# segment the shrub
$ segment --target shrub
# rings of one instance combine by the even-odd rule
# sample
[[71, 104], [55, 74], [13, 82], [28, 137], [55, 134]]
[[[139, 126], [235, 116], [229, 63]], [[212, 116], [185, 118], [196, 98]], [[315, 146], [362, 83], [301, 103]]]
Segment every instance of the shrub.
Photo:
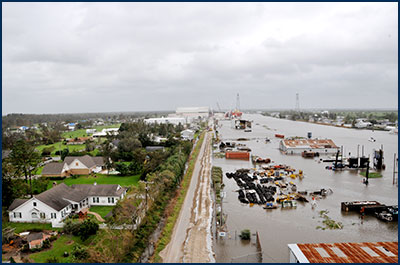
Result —
[[51, 244], [49, 239], [47, 239], [43, 241], [43, 243], [42, 248], [45, 249], [50, 248]]
[[67, 234], [70, 234], [78, 236], [79, 234], [81, 223], [82, 222], [72, 222], [71, 220], [67, 220], [63, 228], [63, 232]]
[[59, 261], [57, 257], [50, 257], [46, 259], [46, 263], [59, 263]]
[[87, 259], [88, 257], [89, 256], [87, 251], [86, 248], [83, 247], [79, 245], [75, 245], [71, 253], [74, 259], [75, 260], [79, 260], [81, 261]]
[[90, 235], [92, 235], [96, 234], [99, 228], [99, 226], [96, 222], [89, 220], [85, 220], [80, 226], [79, 231], [79, 235], [83, 241], [87, 239]]

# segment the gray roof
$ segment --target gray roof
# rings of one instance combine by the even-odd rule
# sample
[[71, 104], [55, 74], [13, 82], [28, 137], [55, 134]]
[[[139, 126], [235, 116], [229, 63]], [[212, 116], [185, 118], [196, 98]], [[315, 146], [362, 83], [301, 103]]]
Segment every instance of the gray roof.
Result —
[[27, 241], [29, 242], [40, 239], [43, 239], [43, 233], [41, 232], [37, 233], [30, 233], [27, 237]]
[[62, 173], [62, 171], [63, 167], [65, 163], [52, 162], [45, 165], [42, 171], [42, 175], [53, 175], [51, 174], [58, 175]]
[[146, 151], [151, 151], [164, 150], [164, 147], [162, 146], [147, 146], [145, 147]]
[[103, 157], [92, 157], [88, 155], [84, 155], [86, 156], [69, 156], [65, 157], [64, 162], [65, 162], [69, 165], [76, 159], [77, 159], [83, 163], [86, 167], [91, 168], [95, 166], [103, 166], [104, 162], [104, 161]]
[[67, 199], [75, 202], [79, 202], [84, 199], [87, 195], [83, 193], [73, 189], [65, 184], [63, 183], [62, 183], [40, 194], [35, 196], [36, 198], [54, 209], [58, 211], [64, 208], [70, 204], [71, 203], [64, 199]]
[[[68, 200], [75, 202], [80, 202], [88, 196], [119, 196], [128, 189], [121, 187], [117, 184], [105, 184], [101, 185], [85, 184], [75, 184], [70, 187], [63, 183], [62, 183], [34, 197], [57, 211], [59, 211], [69, 205], [70, 203]], [[9, 212], [13, 210], [28, 200], [26, 199], [16, 199], [9, 208]]]
[[27, 201], [29, 200], [27, 199], [15, 199], [11, 205], [10, 205], [9, 209], [10, 211], [13, 210], [21, 205]]
[[[119, 196], [127, 189], [122, 187], [121, 187], [117, 184], [102, 184], [98, 185], [90, 184], [75, 184], [71, 186], [73, 189], [78, 190], [88, 195], [89, 196]], [[117, 188], [120, 187], [120, 189]]]

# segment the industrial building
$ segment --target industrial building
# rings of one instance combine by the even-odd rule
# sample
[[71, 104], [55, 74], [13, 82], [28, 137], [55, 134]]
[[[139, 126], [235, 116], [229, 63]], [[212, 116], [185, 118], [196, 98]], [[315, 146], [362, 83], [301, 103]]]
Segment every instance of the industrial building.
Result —
[[166, 123], [177, 125], [179, 124], [184, 125], [187, 123], [185, 118], [179, 117], [163, 117], [159, 118], [153, 118], [145, 119], [144, 122], [148, 124], [156, 124], [154, 123], [161, 124], [168, 124]]
[[288, 244], [289, 252], [289, 259], [290, 263], [394, 263], [398, 264], [398, 242], [366, 242], [362, 243], [329, 243], [307, 244]]
[[181, 117], [186, 119], [189, 123], [193, 121], [193, 120], [200, 119], [200, 120], [208, 118], [210, 115], [210, 111], [209, 107], [178, 107], [176, 110], [176, 116]]
[[313, 152], [321, 154], [336, 154], [339, 149], [334, 142], [330, 139], [284, 139], [286, 140], [281, 140], [279, 145], [279, 149], [287, 154], [302, 154], [303, 151], [309, 152]]

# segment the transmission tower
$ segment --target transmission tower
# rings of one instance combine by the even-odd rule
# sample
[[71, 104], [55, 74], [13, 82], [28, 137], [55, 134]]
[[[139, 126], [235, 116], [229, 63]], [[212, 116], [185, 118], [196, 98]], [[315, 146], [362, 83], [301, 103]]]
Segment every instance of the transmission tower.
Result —
[[240, 102], [239, 93], [237, 93], [236, 106], [236, 110], [238, 110], [239, 112], [240, 108]]
[[299, 93], [296, 93], [296, 103], [295, 110], [298, 112], [300, 112], [299, 95]]

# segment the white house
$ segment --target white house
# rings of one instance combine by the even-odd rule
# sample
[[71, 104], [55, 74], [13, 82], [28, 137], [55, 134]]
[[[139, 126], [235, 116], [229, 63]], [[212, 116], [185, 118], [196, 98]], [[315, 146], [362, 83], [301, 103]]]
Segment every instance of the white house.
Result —
[[357, 119], [355, 125], [356, 128], [366, 128], [372, 126], [372, 124], [373, 123], [367, 122], [363, 119]]
[[77, 213], [84, 208], [88, 208], [93, 205], [100, 205], [109, 206], [116, 205], [117, 201], [125, 197], [127, 189], [122, 187], [119, 185], [106, 184], [102, 185], [90, 184], [77, 184], [70, 187], [62, 183], [38, 195], [36, 195], [29, 199], [16, 199], [8, 209], [10, 222], [31, 222], [50, 223], [54, 226], [59, 226], [66, 217], [72, 213]]
[[193, 140], [194, 136], [194, 131], [189, 129], [187, 129], [181, 132], [181, 138], [185, 140]]
[[76, 124], [74, 123], [70, 123], [67, 125], [69, 130], [74, 131], [75, 129]]
[[86, 134], [94, 134], [96, 131], [96, 129], [86, 129]]

